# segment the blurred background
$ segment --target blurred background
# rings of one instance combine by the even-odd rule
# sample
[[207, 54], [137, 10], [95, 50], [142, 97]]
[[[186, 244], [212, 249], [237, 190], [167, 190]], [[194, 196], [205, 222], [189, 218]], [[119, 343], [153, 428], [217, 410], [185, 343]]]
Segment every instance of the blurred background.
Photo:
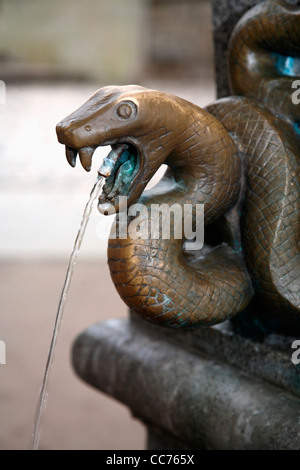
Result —
[[[0, 365], [0, 449], [27, 449], [30, 443], [34, 414], [46, 362], [60, 294], [62, 289], [68, 262], [84, 208], [101, 162], [109, 149], [101, 148], [96, 151], [91, 172], [87, 174], [79, 164], [72, 170], [64, 156], [64, 147], [56, 141], [55, 124], [78, 107], [103, 85], [133, 83], [173, 93], [204, 107], [215, 99], [212, 35], [210, 1], [201, 0], [62, 0], [0, 0], [0, 185], [0, 339], [6, 343], [6, 365]], [[128, 314], [111, 281], [106, 263], [107, 235], [111, 221], [101, 215], [95, 210], [89, 223], [73, 279], [50, 378], [49, 395], [43, 418], [40, 449], [144, 449], [146, 444], [145, 428], [131, 416], [127, 408], [89, 387], [75, 376], [70, 361], [70, 353], [75, 336], [92, 324], [113, 317], [124, 317]]]

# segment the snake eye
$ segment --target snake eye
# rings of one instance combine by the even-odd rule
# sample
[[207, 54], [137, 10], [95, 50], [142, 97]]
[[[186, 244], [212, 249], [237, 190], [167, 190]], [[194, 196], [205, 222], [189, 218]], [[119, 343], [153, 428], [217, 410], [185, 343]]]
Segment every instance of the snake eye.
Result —
[[123, 119], [127, 119], [135, 117], [135, 116], [137, 112], [137, 108], [135, 104], [131, 101], [125, 101], [127, 102], [122, 102], [117, 109], [117, 115]]

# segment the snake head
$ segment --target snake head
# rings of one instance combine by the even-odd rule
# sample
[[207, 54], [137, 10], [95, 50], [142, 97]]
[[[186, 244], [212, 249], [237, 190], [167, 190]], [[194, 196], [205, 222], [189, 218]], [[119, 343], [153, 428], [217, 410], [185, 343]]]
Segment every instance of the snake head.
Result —
[[[99, 198], [98, 210], [103, 213], [109, 213], [109, 208], [113, 208], [112, 213], [119, 210], [119, 196], [126, 196], [128, 206], [136, 202], [156, 170], [163, 162], [167, 155], [162, 150], [155, 152], [156, 164], [151, 163], [150, 153], [154, 151], [150, 136], [153, 128], [153, 138], [157, 137], [154, 130], [160, 127], [154, 109], [146, 105], [147, 97], [156, 92], [137, 86], [132, 85], [122, 87], [110, 86], [99, 89], [90, 99], [74, 112], [60, 122], [56, 128], [58, 141], [66, 146], [66, 156], [70, 165], [74, 167], [78, 153], [82, 165], [86, 171], [90, 171], [94, 152], [97, 147], [111, 145], [111, 150], [109, 154], [104, 160], [99, 172], [106, 180]], [[156, 98], [152, 96], [152, 103]], [[145, 128], [148, 132], [145, 137]]]

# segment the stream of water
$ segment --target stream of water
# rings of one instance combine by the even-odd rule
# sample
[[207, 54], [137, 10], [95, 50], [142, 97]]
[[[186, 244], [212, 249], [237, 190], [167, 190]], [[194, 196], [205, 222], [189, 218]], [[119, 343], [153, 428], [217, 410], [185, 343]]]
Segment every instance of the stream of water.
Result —
[[100, 193], [103, 183], [104, 177], [99, 176], [90, 194], [90, 197], [86, 205], [81, 222], [70, 258], [68, 267], [61, 295], [56, 316], [53, 333], [43, 379], [36, 410], [32, 440], [30, 450], [38, 450], [40, 434], [40, 428], [42, 415], [44, 410], [47, 398], [47, 388], [50, 372], [54, 357], [55, 349], [57, 341], [69, 290], [77, 259], [85, 232], [95, 201]]

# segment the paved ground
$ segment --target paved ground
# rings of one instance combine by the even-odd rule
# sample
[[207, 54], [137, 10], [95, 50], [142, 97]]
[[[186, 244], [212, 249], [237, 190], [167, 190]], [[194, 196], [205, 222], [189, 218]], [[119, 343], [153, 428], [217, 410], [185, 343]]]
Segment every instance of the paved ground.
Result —
[[[80, 86], [74, 85], [16, 86], [7, 87], [7, 104], [0, 106], [0, 277], [0, 340], [5, 341], [7, 349], [7, 365], [0, 365], [0, 449], [27, 449], [29, 444], [34, 412], [49, 346], [59, 297], [64, 279], [68, 260], [86, 201], [101, 159], [108, 152], [98, 149], [91, 174], [86, 174], [79, 164], [73, 171], [64, 160], [64, 148], [57, 143], [54, 130], [57, 122], [71, 112], [90, 96], [96, 87], [91, 85]], [[49, 396], [44, 417], [40, 447], [44, 449], [142, 449], [145, 444], [145, 432], [141, 424], [132, 418], [126, 408], [82, 383], [73, 373], [69, 360], [71, 346], [76, 335], [90, 325], [107, 318], [125, 316], [127, 313], [111, 282], [105, 260], [106, 240], [102, 229], [105, 221], [94, 211], [78, 261], [59, 339], [50, 381]], [[214, 99], [213, 86], [197, 84], [144, 83], [143, 85], [175, 93], [200, 105], [206, 105]]]
[[[140, 449], [144, 447], [145, 434], [142, 425], [132, 418], [126, 408], [88, 386], [74, 375], [70, 362], [70, 351], [74, 338], [89, 325], [108, 318], [126, 316], [126, 309], [116, 293], [108, 274], [106, 264], [99, 259], [94, 262], [81, 260], [75, 272], [60, 334], [49, 386], [49, 396], [44, 415], [40, 445], [40, 449]], [[60, 261], [24, 262], [2, 263], [0, 267], [1, 305], [1, 338], [5, 339], [7, 350], [7, 364], [0, 367], [0, 449], [24, 449], [28, 448], [31, 435], [34, 413], [47, 355], [59, 297], [66, 270], [66, 262]]]

